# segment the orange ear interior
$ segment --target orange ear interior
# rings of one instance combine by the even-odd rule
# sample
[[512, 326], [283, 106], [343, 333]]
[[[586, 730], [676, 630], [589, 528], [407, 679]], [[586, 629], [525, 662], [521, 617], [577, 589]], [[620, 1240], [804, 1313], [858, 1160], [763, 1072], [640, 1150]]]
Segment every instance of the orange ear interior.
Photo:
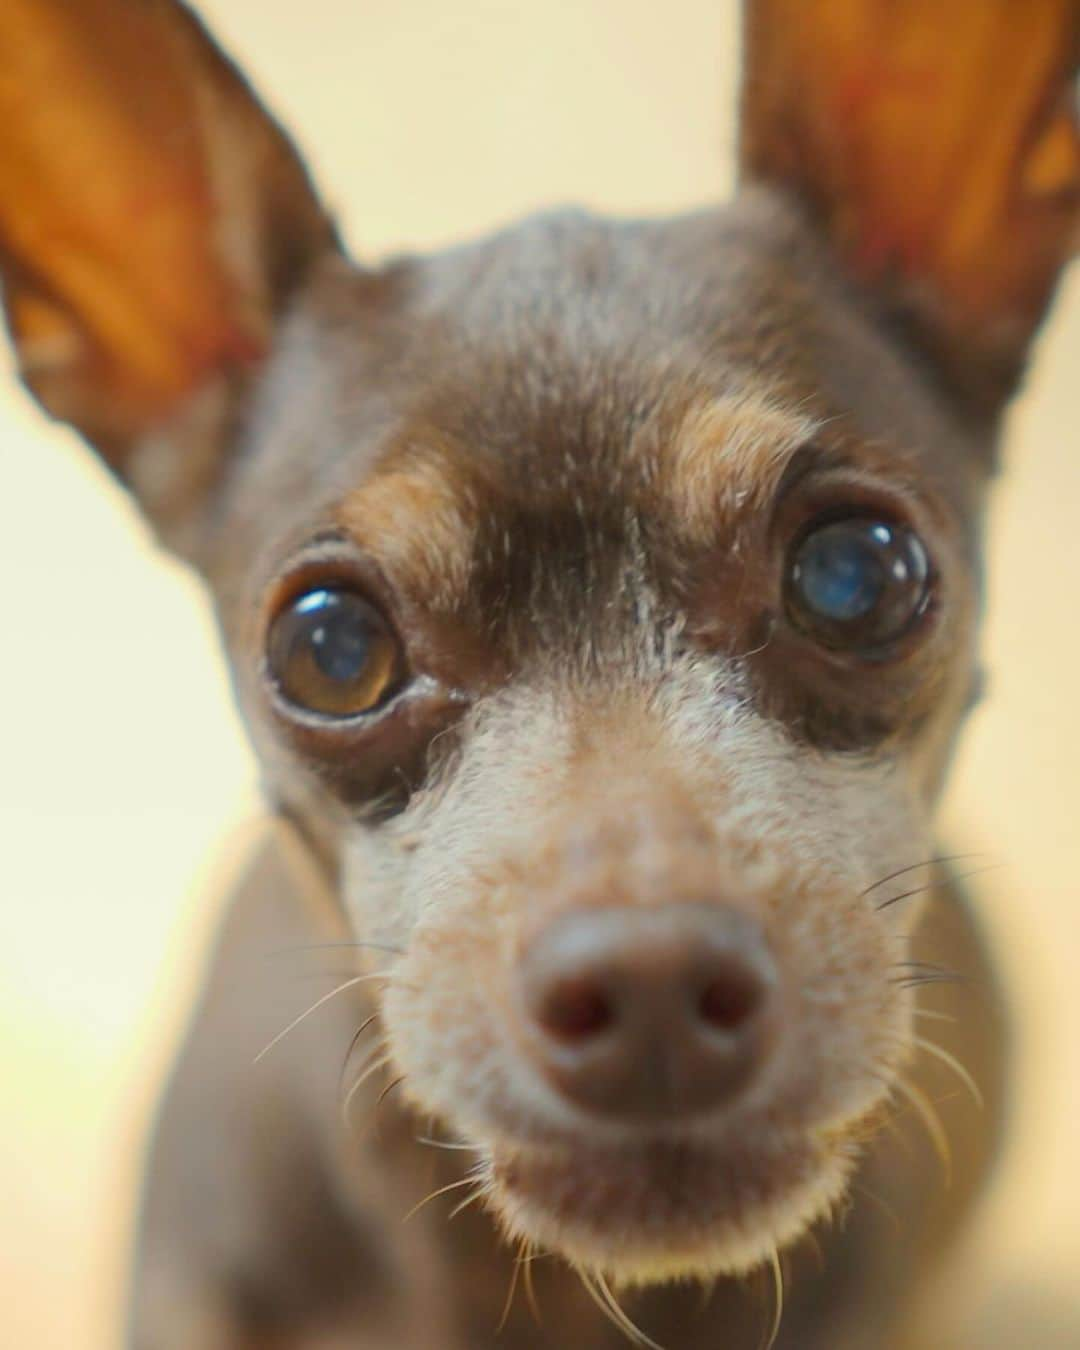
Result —
[[1060, 268], [1075, 247], [1080, 216], [1080, 155], [1075, 84], [1080, 53], [1080, 0], [749, 0], [746, 12], [746, 61], [741, 160], [746, 175], [788, 185], [809, 202], [862, 281], [894, 281], [935, 310], [934, 319], [962, 341], [1005, 347], [1024, 342], [1040, 319]]
[[267, 194], [291, 195], [310, 219], [316, 215], [305, 174], [290, 147], [186, 9], [168, 0], [4, 0], [0, 8], [0, 263], [9, 318], [26, 379], [54, 413], [76, 423], [109, 452], [163, 417], [211, 373], [253, 361], [265, 347], [270, 318], [269, 287], [256, 233]]

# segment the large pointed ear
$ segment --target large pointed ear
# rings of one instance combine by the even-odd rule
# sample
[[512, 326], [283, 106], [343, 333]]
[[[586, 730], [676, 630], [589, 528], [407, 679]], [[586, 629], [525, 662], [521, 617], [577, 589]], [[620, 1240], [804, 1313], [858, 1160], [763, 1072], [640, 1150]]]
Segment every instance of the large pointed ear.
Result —
[[1080, 141], [1077, 129], [1077, 69], [1080, 52], [1080, 0], [746, 0], [741, 167], [745, 179], [771, 182], [798, 195], [839, 251], [853, 276], [930, 354], [947, 381], [979, 412], [994, 414], [1015, 386], [1029, 344], [1052, 295], [1059, 273], [1076, 245], [1080, 223]]
[[[146, 470], [145, 495], [160, 497], [161, 511], [179, 513], [204, 489], [239, 392], [267, 349], [276, 316], [315, 257], [336, 246], [335, 233], [291, 144], [187, 8], [173, 0], [4, 0], [0, 7], [0, 268], [4, 302], [23, 379], [50, 412], [81, 430], [121, 476], [138, 478], [136, 461], [148, 441], [157, 445], [157, 464]], [[163, 430], [178, 443], [179, 467], [161, 454]]]

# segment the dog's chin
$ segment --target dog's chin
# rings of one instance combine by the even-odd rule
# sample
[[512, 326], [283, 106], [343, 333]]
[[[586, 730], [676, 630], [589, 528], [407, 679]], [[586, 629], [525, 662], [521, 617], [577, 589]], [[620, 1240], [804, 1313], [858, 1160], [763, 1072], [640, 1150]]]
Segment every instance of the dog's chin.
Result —
[[742, 1274], [761, 1265], [831, 1210], [842, 1197], [853, 1165], [853, 1151], [838, 1139], [807, 1136], [765, 1146], [750, 1141], [719, 1147], [700, 1141], [657, 1139], [611, 1148], [516, 1149], [499, 1145], [492, 1150], [488, 1203], [509, 1238], [561, 1256], [575, 1266], [599, 1273], [621, 1287]]

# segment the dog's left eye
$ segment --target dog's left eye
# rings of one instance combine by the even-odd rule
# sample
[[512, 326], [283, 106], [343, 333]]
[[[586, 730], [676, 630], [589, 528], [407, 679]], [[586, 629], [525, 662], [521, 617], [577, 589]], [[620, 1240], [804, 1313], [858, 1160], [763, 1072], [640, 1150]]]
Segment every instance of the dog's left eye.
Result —
[[900, 639], [926, 609], [930, 593], [930, 567], [927, 551], [919, 538], [909, 527], [876, 519], [859, 517], [830, 521], [806, 532], [789, 559], [787, 581], [787, 608], [794, 622], [823, 645], [872, 652]]
[[280, 612], [271, 625], [266, 654], [271, 676], [290, 703], [307, 710], [339, 718], [375, 711], [400, 685], [403, 659], [399, 641], [380, 612], [362, 596], [348, 589], [319, 588], [297, 597]]

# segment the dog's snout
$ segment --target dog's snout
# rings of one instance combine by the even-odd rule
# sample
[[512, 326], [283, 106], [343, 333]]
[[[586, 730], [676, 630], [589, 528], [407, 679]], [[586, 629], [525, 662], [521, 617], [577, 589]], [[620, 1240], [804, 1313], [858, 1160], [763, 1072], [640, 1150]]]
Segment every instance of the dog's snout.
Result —
[[519, 1012], [523, 1038], [535, 1067], [568, 1100], [595, 1113], [631, 1120], [671, 1118], [717, 1108], [737, 1095], [767, 1056], [778, 1018], [779, 978], [763, 933], [750, 917], [715, 903], [580, 909], [561, 915], [535, 937], [523, 954], [518, 970]]

